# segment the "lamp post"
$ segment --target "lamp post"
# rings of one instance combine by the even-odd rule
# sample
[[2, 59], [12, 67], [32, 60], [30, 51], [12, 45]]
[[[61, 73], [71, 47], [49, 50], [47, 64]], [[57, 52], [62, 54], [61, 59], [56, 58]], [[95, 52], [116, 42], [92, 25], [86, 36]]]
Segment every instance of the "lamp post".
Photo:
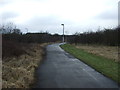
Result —
[[27, 31], [28, 34], [28, 28], [25, 28]]
[[63, 44], [64, 42], [64, 24], [60, 24], [63, 26]]

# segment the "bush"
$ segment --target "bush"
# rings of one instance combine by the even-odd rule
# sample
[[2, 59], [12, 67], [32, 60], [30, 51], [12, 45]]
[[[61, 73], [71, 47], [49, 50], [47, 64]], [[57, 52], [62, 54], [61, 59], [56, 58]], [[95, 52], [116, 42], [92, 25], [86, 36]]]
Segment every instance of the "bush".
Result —
[[105, 29], [102, 31], [99, 30], [95, 32], [85, 32], [81, 34], [78, 33], [73, 36], [73, 35], [70, 37], [68, 41], [71, 43], [75, 43], [76, 44], [80, 43], [85, 44], [99, 44], [106, 45], [115, 46], [119, 45], [120, 41], [118, 41], [118, 35], [120, 28], [120, 27], [118, 27], [114, 29]]
[[2, 42], [2, 55], [3, 59], [5, 57], [17, 56], [16, 57], [20, 56], [20, 55], [25, 53], [25, 49], [24, 51], [23, 46], [19, 43], [15, 42], [8, 40], [10, 41], [4, 40]]

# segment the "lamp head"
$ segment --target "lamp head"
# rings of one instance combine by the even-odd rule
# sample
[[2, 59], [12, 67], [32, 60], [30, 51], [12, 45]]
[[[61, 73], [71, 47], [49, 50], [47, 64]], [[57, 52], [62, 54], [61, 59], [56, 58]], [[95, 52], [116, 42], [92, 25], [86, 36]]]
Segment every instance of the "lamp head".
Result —
[[60, 24], [63, 25], [64, 27], [64, 24]]

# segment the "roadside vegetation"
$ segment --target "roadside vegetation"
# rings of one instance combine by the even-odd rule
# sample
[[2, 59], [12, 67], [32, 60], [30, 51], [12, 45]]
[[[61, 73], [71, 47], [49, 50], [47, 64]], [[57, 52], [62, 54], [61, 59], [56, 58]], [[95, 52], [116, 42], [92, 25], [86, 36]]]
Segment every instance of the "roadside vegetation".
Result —
[[115, 80], [115, 81], [120, 83], [120, 77], [119, 79], [120, 74], [118, 70], [120, 69], [118, 69], [120, 66], [120, 62], [115, 62], [114, 60], [106, 58], [106, 57], [101, 56], [90, 53], [83, 49], [77, 48], [73, 45], [67, 44], [63, 45], [60, 46], [63, 48], [63, 49], [71, 54], [85, 63], [89, 65], [99, 72], [105, 75], [106, 76], [107, 76], [112, 79]]
[[120, 29], [120, 26], [117, 27], [112, 29], [106, 29], [100, 30], [99, 28], [96, 32], [90, 31], [82, 33], [76, 32], [78, 33], [76, 33], [70, 37], [69, 36], [67, 41], [72, 44], [85, 44], [89, 45], [93, 44], [100, 45], [115, 46], [119, 46], [120, 42], [120, 39], [119, 41], [118, 36], [120, 32], [119, 33]]
[[[4, 57], [2, 64], [3, 62], [2, 69], [2, 87], [5, 88], [28, 88], [32, 87], [35, 81], [36, 81], [36, 77], [34, 76], [35, 72], [35, 71], [40, 63], [43, 57], [45, 52], [44, 49], [45, 44], [29, 44], [31, 45], [27, 45], [23, 46], [25, 47], [21, 46], [25, 49], [22, 51], [26, 52], [18, 56], [13, 56], [5, 58]], [[18, 51], [19, 53], [19, 48]], [[17, 54], [17, 51], [16, 52]]]
[[80, 49], [82, 49], [89, 53], [96, 54], [94, 55], [102, 56], [106, 58], [110, 59], [116, 62], [120, 61], [119, 60], [118, 55], [118, 46], [113, 46], [99, 45], [94, 45], [80, 44], [76, 44], [78, 45], [72, 44], [73, 45], [77, 48]]
[[34, 87], [34, 83], [35, 83], [37, 78], [35, 74], [35, 73], [37, 69], [38, 65], [40, 65], [41, 61], [42, 61], [44, 56], [45, 56], [45, 46], [51, 43], [60, 42], [60, 40], [61, 36], [56, 34], [52, 35], [47, 32], [33, 33], [29, 33], [23, 34], [20, 29], [16, 28], [16, 27], [13, 23], [9, 23], [5, 25], [0, 27], [0, 33], [2, 33], [2, 88], [30, 88]]

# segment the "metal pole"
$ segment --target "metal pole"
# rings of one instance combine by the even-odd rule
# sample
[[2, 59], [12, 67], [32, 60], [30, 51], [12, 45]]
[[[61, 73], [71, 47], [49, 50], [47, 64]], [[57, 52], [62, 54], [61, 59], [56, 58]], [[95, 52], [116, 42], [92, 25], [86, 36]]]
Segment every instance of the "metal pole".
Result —
[[27, 31], [28, 34], [28, 28], [25, 28]]
[[63, 26], [63, 44], [65, 40], [64, 37], [64, 24]]
[[63, 44], [64, 42], [64, 24], [60, 24], [63, 26]]

